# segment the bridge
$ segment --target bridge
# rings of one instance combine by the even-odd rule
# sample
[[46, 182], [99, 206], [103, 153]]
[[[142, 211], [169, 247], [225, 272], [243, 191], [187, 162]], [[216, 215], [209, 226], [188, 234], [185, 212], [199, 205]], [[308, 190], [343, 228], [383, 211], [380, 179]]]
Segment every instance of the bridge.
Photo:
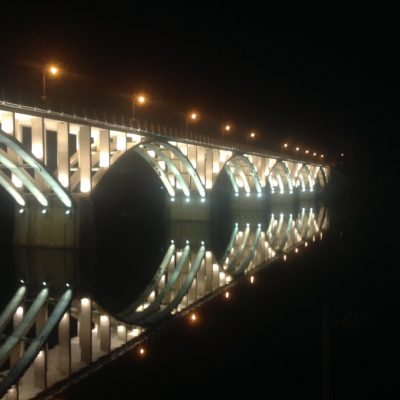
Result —
[[58, 247], [63, 248], [90, 247], [94, 242], [91, 196], [107, 173], [127, 154], [135, 152], [141, 156], [155, 172], [166, 190], [169, 218], [181, 220], [207, 220], [209, 216], [208, 197], [223, 170], [229, 177], [236, 203], [240, 207], [262, 207], [268, 202], [291, 202], [296, 192], [300, 198], [312, 198], [315, 193], [326, 186], [329, 176], [329, 167], [321, 164], [286, 158], [281, 155], [255, 151], [246, 147], [227, 144], [216, 138], [210, 139], [201, 135], [191, 134], [186, 137], [169, 132], [140, 129], [19, 105], [2, 102], [0, 106], [0, 184], [16, 202], [15, 244], [21, 246]]
[[[326, 209], [303, 208], [296, 214], [275, 209], [263, 220], [232, 223], [232, 231], [222, 255], [217, 257], [200, 235], [171, 236], [166, 239], [165, 252], [162, 260], [154, 275], [144, 287], [141, 293], [133, 298], [128, 306], [119, 312], [111, 314], [92, 296], [80, 287], [86, 267], [59, 268], [62, 263], [55, 259], [47, 265], [41, 261], [33, 265], [35, 257], [21, 257], [25, 261], [17, 263], [15, 293], [0, 314], [0, 399], [28, 399], [48, 389], [47, 394], [54, 394], [70, 385], [72, 375], [75, 382], [123, 353], [136, 347], [138, 351], [154, 323], [161, 321], [169, 316], [174, 318], [188, 316], [192, 321], [203, 303], [219, 296], [223, 301], [227, 301], [235, 283], [240, 279], [246, 279], [251, 286], [257, 278], [257, 272], [272, 263], [286, 262], [307, 247], [316, 245], [330, 225]], [[49, 340], [52, 332], [53, 339]]]

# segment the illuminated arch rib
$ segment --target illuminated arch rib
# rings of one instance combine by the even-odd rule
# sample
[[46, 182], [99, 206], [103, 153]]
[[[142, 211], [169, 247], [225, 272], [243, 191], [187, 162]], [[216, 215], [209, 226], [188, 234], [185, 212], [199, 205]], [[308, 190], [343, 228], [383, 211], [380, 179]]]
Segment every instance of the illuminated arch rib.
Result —
[[271, 170], [268, 176], [268, 180], [270, 185], [271, 190], [274, 191], [277, 186], [278, 186], [281, 193], [285, 192], [285, 188], [292, 192], [293, 188], [291, 173], [288, 168], [284, 162], [278, 160], [271, 169]]
[[259, 178], [255, 170], [253, 165], [248, 158], [242, 155], [234, 155], [225, 163], [224, 168], [228, 175], [232, 184], [235, 193], [238, 193], [240, 189], [239, 188], [243, 187], [246, 193], [251, 193], [251, 187], [253, 187], [257, 193], [261, 193], [262, 190]]
[[163, 142], [159, 145], [165, 148], [172, 152], [183, 165], [188, 173], [192, 178], [198, 192], [201, 197], [204, 197], [206, 194], [204, 187], [198, 174], [196, 170], [193, 166], [188, 158], [177, 148], [168, 143]]
[[274, 216], [273, 220], [271, 214], [271, 219], [270, 226], [268, 229], [266, 237], [269, 244], [275, 251], [280, 251], [284, 250], [287, 246], [289, 235], [291, 230], [292, 220], [293, 218], [291, 213], [285, 226], [285, 215], [281, 212], [277, 221]]
[[322, 167], [317, 168], [315, 172], [314, 181], [319, 183], [320, 187], [325, 187], [327, 184], [327, 178], [326, 173], [324, 167], [320, 166]]
[[148, 162], [160, 178], [166, 189], [171, 197], [175, 197], [175, 191], [173, 187], [165, 173], [159, 166], [155, 160], [155, 159], [150, 156], [147, 151], [139, 147], [135, 148], [135, 150], [139, 154]]
[[[175, 197], [177, 190], [168, 178], [167, 173], [170, 172], [174, 177], [186, 197], [190, 197], [190, 187], [181, 174], [187, 173], [193, 181], [197, 191], [201, 197], [205, 197], [206, 193], [199, 176], [187, 157], [177, 148], [166, 142], [154, 141], [144, 141], [133, 147], [120, 155], [115, 161], [119, 160], [132, 152], [136, 152], [146, 160], [157, 174], [166, 188], [171, 197]], [[117, 162], [114, 162], [110, 168], [98, 171], [93, 180], [96, 186], [107, 172]], [[180, 163], [175, 163], [176, 159]]]
[[314, 181], [309, 167], [305, 164], [299, 170], [296, 178], [300, 180], [302, 189], [304, 191], [307, 189], [312, 190], [314, 186]]
[[[0, 130], [0, 143], [4, 145], [15, 153], [18, 158], [19, 156], [26, 165], [40, 175], [48, 186], [66, 207], [71, 208], [73, 203], [71, 196], [65, 190], [58, 181], [47, 169], [44, 164], [22, 147], [20, 142], [11, 136]], [[48, 206], [48, 201], [44, 193], [38, 187], [30, 175], [25, 171], [24, 167], [17, 165], [3, 149], [0, 149], [0, 163], [16, 176], [22, 183], [32, 194], [42, 206]], [[3, 172], [0, 177], [0, 183], [13, 197], [19, 205], [26, 205], [20, 194], [14, 189], [10, 180]]]
[[135, 309], [126, 310], [122, 316], [123, 321], [130, 324], [135, 323], [146, 318], [150, 315], [158, 310], [161, 305], [164, 298], [170, 293], [179, 277], [184, 267], [189, 260], [190, 252], [190, 246], [186, 245], [184, 248], [175, 268], [171, 275], [169, 277], [168, 281], [161, 291], [158, 294], [154, 301], [145, 308], [138, 307]]
[[158, 269], [149, 284], [138, 298], [123, 311], [117, 315], [118, 319], [123, 320], [128, 317], [142, 304], [143, 304], [153, 291], [155, 291], [160, 281], [165, 274], [174, 256], [175, 250], [175, 245], [171, 244], [164, 257]]
[[159, 320], [172, 312], [173, 309], [178, 306], [181, 301], [188, 292], [194, 281], [200, 268], [205, 255], [205, 246], [201, 245], [193, 262], [191, 263], [189, 272], [188, 272], [183, 281], [181, 286], [170, 302], [170, 303], [160, 308], [154, 313], [150, 315], [143, 319], [139, 320], [139, 324], [143, 325], [147, 325], [155, 322]]

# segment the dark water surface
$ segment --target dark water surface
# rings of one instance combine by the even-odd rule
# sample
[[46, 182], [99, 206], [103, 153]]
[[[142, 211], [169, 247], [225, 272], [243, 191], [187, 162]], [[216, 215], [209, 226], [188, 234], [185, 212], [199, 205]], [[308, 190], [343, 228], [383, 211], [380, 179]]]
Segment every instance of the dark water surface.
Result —
[[[221, 295], [198, 308], [199, 321], [191, 325], [186, 318], [179, 318], [164, 325], [148, 338], [144, 344], [147, 352], [143, 359], [135, 349], [54, 398], [61, 399], [113, 398], [149, 398], [214, 397], [225, 398], [233, 396], [287, 398], [305, 396], [310, 399], [345, 399], [386, 398], [400, 393], [398, 361], [400, 357], [400, 324], [399, 273], [397, 254], [400, 243], [395, 205], [360, 195], [348, 202], [342, 201], [329, 206], [329, 229], [321, 239], [284, 261], [276, 261], [258, 272], [252, 286], [246, 276], [231, 289], [229, 301]], [[80, 273], [81, 290], [89, 292], [110, 311], [120, 310], [151, 278], [165, 251], [167, 234], [164, 227], [155, 224], [151, 217], [145, 216], [135, 227], [133, 236], [123, 229], [117, 239], [124, 241], [124, 249], [104, 249], [98, 254], [78, 255], [83, 269]], [[2, 276], [0, 283], [0, 300], [2, 304], [15, 293], [17, 274], [14, 268], [14, 253], [9, 245], [3, 248]], [[220, 220], [208, 226], [215, 253], [225, 246], [231, 226]], [[129, 210], [122, 215], [103, 214], [116, 226], [122, 219], [129, 226]], [[7, 205], [3, 205], [2, 218], [8, 218]], [[3, 243], [7, 243], [7, 227], [4, 223]], [[112, 230], [105, 232], [104, 241], [109, 240]], [[120, 204], [112, 204], [112, 208], [121, 210]], [[133, 261], [137, 268], [132, 269]]]
[[330, 210], [330, 228], [323, 240], [305, 249], [285, 263], [276, 262], [255, 275], [255, 285], [249, 285], [248, 278], [238, 283], [231, 292], [229, 302], [221, 296], [200, 307], [200, 322], [192, 327], [186, 319], [177, 320], [155, 333], [145, 344], [148, 354], [143, 360], [134, 350], [56, 398], [75, 399], [108, 394], [114, 398], [156, 398], [160, 396], [171, 398], [194, 396], [216, 396], [223, 398], [241, 393], [250, 397], [258, 396], [280, 398], [303, 396], [315, 399], [347, 399], [378, 398], [399, 393], [398, 364], [400, 353], [399, 339], [400, 329], [399, 274], [396, 259], [398, 233], [390, 207], [375, 208], [360, 204], [351, 208]]

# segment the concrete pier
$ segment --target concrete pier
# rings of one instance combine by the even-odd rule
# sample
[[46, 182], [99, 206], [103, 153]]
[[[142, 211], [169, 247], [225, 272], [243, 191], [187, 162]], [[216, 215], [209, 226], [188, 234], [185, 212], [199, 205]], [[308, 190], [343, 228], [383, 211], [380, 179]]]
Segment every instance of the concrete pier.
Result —
[[15, 246], [32, 247], [57, 248], [90, 248], [95, 247], [96, 243], [94, 220], [94, 209], [89, 195], [79, 194], [74, 195], [74, 207], [70, 210], [59, 202], [55, 201], [51, 202], [49, 207], [44, 207], [33, 201], [26, 207], [17, 206], [15, 211], [14, 242]]

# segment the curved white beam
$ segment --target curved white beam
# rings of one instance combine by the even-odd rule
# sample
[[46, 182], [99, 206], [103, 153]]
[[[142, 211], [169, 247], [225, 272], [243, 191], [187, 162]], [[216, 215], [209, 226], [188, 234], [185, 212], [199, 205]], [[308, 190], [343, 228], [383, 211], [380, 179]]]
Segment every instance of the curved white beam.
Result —
[[0, 184], [15, 200], [20, 206], [25, 206], [26, 204], [25, 200], [23, 198], [19, 192], [15, 189], [12, 183], [8, 177], [1, 171], [0, 172]]
[[153, 143], [144, 143], [143, 146], [155, 152], [167, 165], [179, 183], [186, 197], [190, 197], [190, 191], [180, 172], [172, 160], [163, 152], [162, 152], [161, 148], [156, 145]]
[[197, 172], [190, 161], [179, 149], [180, 148], [175, 147], [168, 143], [163, 142], [159, 144], [161, 145], [173, 153], [182, 163], [185, 167], [187, 171], [191, 176], [192, 177], [199, 194], [201, 197], [205, 197], [206, 193], [203, 185], [199, 176]]
[[165, 187], [171, 197], [175, 197], [175, 191], [168, 178], [164, 172], [157, 164], [153, 158], [143, 149], [139, 147], [136, 147], [135, 150], [139, 154], [152, 166], [153, 170], [157, 173]]
[[272, 175], [274, 173], [282, 177], [282, 175], [279, 170], [278, 167], [282, 167], [283, 171], [284, 171], [283, 176], [285, 177], [289, 190], [293, 190], [291, 175], [289, 170], [285, 164], [281, 161], [277, 160], [276, 162], [271, 169], [269, 176], [270, 175]]
[[15, 175], [32, 194], [42, 206], [47, 207], [48, 205], [48, 201], [44, 195], [37, 187], [35, 183], [29, 174], [24, 170], [19, 167], [7, 158], [7, 154], [0, 148], [0, 163], [2, 164], [11, 171], [13, 175]]
[[236, 180], [230, 168], [227, 163], [226, 163], [223, 168], [226, 172], [230, 180], [233, 187], [235, 193], [237, 193], [239, 192], [239, 188], [237, 184]]
[[[40, 175], [49, 187], [66, 207], [70, 208], [73, 204], [72, 198], [68, 192], [64, 189], [57, 179], [53, 177], [44, 164], [34, 156], [24, 149], [21, 144], [16, 139], [0, 130], [0, 143], [4, 144], [15, 152], [20, 158]], [[42, 201], [37, 197], [41, 197], [38, 190], [35, 185], [37, 196], [27, 187], [35, 196], [42, 205], [47, 206], [48, 200]], [[12, 172], [22, 180], [17, 174], [16, 169]], [[20, 167], [14, 166], [20, 171], [22, 171]], [[7, 160], [9, 158], [5, 156]]]
[[262, 189], [260, 179], [259, 181], [259, 177], [252, 163], [247, 157], [243, 156], [239, 156], [242, 161], [246, 164], [253, 178], [257, 193], [261, 193]]
[[248, 158], [242, 155], [233, 155], [225, 164], [225, 168], [226, 172], [229, 167], [230, 174], [228, 174], [234, 187], [235, 192], [240, 191], [235, 189], [235, 185], [238, 186], [236, 182], [233, 182], [232, 177], [235, 181], [234, 175], [231, 170], [229, 164], [233, 164], [233, 166], [238, 172], [241, 178], [244, 187], [246, 192], [250, 193], [251, 190], [247, 175], [244, 173], [242, 162], [247, 167], [254, 182], [255, 188], [257, 193], [261, 193], [262, 191], [261, 183], [253, 165]]

